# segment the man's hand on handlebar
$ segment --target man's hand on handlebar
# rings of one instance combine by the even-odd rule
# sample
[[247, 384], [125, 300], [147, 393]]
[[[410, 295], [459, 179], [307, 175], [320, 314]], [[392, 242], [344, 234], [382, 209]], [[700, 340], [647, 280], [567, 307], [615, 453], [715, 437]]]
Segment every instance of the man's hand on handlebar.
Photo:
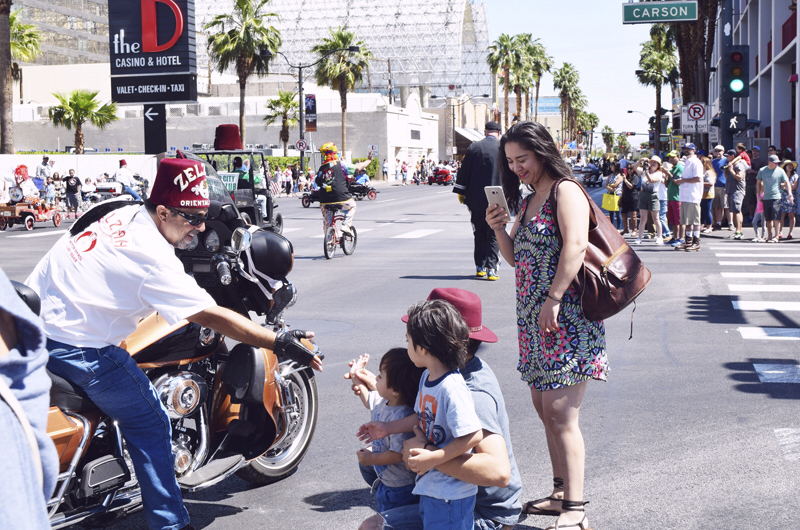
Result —
[[304, 365], [308, 366], [317, 371], [322, 371], [322, 364], [323, 356], [316, 354], [304, 345], [300, 339], [304, 338], [308, 339], [314, 336], [313, 332], [301, 330], [293, 330], [289, 331], [280, 331], [276, 333], [274, 347], [275, 353], [286, 357]]

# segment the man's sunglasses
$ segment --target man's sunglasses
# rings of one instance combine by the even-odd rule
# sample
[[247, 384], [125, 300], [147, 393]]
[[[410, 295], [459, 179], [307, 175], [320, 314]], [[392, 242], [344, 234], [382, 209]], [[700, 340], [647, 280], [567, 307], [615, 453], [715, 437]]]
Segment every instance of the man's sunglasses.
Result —
[[208, 217], [207, 213], [201, 216], [187, 213], [184, 212], [171, 207], [167, 207], [168, 210], [173, 212], [179, 215], [185, 219], [191, 226], [198, 226], [202, 224], [207, 221]]

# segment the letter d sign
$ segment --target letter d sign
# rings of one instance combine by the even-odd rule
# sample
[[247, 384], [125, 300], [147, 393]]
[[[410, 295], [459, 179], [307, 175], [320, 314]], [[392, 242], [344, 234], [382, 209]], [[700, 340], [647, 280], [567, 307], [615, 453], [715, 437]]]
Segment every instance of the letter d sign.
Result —
[[[182, 34], [184, 25], [182, 13], [178, 5], [172, 0], [141, 0], [142, 30], [142, 51], [151, 53], [163, 51], [169, 49], [175, 44]], [[175, 17], [175, 31], [171, 39], [166, 43], [162, 45], [158, 45], [157, 32], [156, 5], [157, 1], [166, 5], [172, 10]]]

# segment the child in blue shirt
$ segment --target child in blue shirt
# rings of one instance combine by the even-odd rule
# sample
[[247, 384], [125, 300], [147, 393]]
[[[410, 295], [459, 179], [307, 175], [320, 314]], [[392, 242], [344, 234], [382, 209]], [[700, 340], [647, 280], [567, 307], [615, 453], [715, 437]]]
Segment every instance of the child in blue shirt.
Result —
[[420, 496], [420, 514], [425, 530], [469, 530], [473, 529], [476, 486], [441, 473], [435, 467], [471, 450], [482, 438], [481, 425], [475, 412], [470, 392], [458, 370], [466, 361], [469, 330], [460, 314], [450, 303], [439, 299], [420, 302], [409, 308], [407, 327], [408, 356], [415, 365], [425, 369], [419, 383], [415, 407], [416, 414], [391, 422], [371, 422], [361, 427], [358, 437], [367, 441], [382, 438], [392, 433], [412, 431], [414, 426], [418, 426], [430, 442], [424, 449], [410, 449], [407, 466], [418, 474], [414, 493]]
[[[371, 420], [386, 422], [404, 418], [414, 413], [413, 407], [422, 370], [414, 365], [409, 358], [405, 348], [392, 348], [381, 359], [377, 377], [365, 368], [370, 356], [364, 353], [357, 361], [351, 362], [351, 371], [345, 377], [351, 379], [354, 392], [360, 397], [362, 402], [371, 412]], [[375, 492], [378, 512], [382, 512], [394, 508], [419, 503], [419, 497], [413, 494], [416, 474], [407, 469], [402, 457], [403, 442], [409, 438], [413, 437], [413, 433], [398, 433], [373, 441], [371, 449], [360, 449], [357, 454], [364, 478], [372, 485]]]

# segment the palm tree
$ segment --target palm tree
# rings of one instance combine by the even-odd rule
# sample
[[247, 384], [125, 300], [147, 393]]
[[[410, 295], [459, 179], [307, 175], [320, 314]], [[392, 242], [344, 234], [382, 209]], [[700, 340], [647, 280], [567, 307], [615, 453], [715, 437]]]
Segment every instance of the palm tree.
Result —
[[619, 134], [616, 138], [616, 146], [619, 154], [624, 156], [630, 148], [630, 145], [625, 134]]
[[495, 78], [498, 72], [502, 71], [503, 75], [504, 91], [504, 123], [506, 130], [508, 127], [508, 113], [509, 115], [508, 103], [509, 87], [511, 71], [521, 66], [523, 59], [523, 54], [522, 49], [516, 36], [510, 36], [504, 33], [499, 36], [497, 40], [488, 47], [489, 52], [487, 60]]
[[296, 127], [298, 123], [299, 103], [297, 97], [297, 93], [293, 92], [279, 90], [277, 97], [270, 100], [265, 106], [267, 113], [263, 119], [266, 127], [280, 120], [281, 126], [279, 137], [284, 147], [284, 157], [288, 157], [288, 150], [289, 134], [290, 128]]
[[605, 125], [601, 131], [602, 140], [605, 145], [606, 151], [607, 153], [611, 153], [613, 149], [614, 141], [614, 133], [613, 129], [609, 126]]
[[81, 89], [72, 91], [69, 95], [57, 93], [52, 94], [58, 99], [60, 104], [49, 108], [49, 118], [56, 127], [63, 126], [69, 130], [75, 127], [74, 141], [76, 154], [84, 154], [84, 138], [82, 130], [84, 123], [88, 122], [102, 130], [115, 121], [119, 119], [116, 115], [117, 107], [113, 101], [102, 105], [95, 98], [99, 92]]
[[[340, 97], [342, 117], [341, 128], [342, 143], [341, 152], [346, 152], [346, 125], [347, 93], [355, 87], [361, 80], [369, 65], [369, 60], [372, 56], [371, 52], [366, 48], [364, 42], [359, 40], [354, 32], [347, 31], [346, 27], [330, 28], [330, 36], [323, 39], [310, 50], [324, 58], [317, 64], [315, 72], [315, 79], [318, 86], [328, 86], [339, 92]], [[360, 51], [356, 53], [346, 51], [353, 46], [357, 46]]]
[[579, 74], [572, 64], [565, 62], [562, 67], [553, 72], [553, 85], [555, 90], [557, 90], [561, 99], [562, 129], [568, 131], [564, 134], [568, 136], [569, 128], [568, 118], [572, 108], [572, 103], [570, 97], [574, 92], [577, 87], [579, 80]]
[[13, 127], [13, 116], [12, 112], [13, 102], [12, 69], [10, 19], [12, 0], [0, 0], [0, 76], [2, 87], [0, 98], [0, 154], [14, 154]]
[[586, 125], [590, 135], [589, 138], [589, 149], [591, 153], [593, 145], [593, 139], [594, 131], [599, 125], [599, 120], [598, 116], [594, 113], [588, 113], [586, 116]]
[[10, 48], [11, 46], [12, 66], [12, 79], [19, 82], [20, 103], [23, 99], [23, 85], [22, 70], [20, 66], [16, 61], [29, 62], [41, 54], [40, 46], [41, 42], [41, 34], [34, 25], [24, 23], [19, 19], [20, 9], [10, 14], [9, 20], [11, 39]]
[[[235, 0], [232, 13], [215, 16], [211, 22], [205, 25], [204, 29], [219, 32], [209, 35], [210, 58], [219, 72], [223, 73], [231, 67], [235, 67], [240, 89], [239, 126], [242, 144], [246, 146], [245, 107], [245, 99], [247, 79], [252, 73], [261, 76], [268, 74], [269, 60], [276, 54], [281, 42], [280, 32], [272, 26], [267, 25], [267, 19], [279, 16], [275, 13], [264, 12], [270, 0]], [[269, 50], [271, 55], [262, 52]]]
[[660, 128], [662, 108], [661, 103], [661, 90], [664, 83], [676, 84], [679, 78], [679, 74], [677, 69], [678, 63], [676, 55], [675, 38], [671, 26], [667, 24], [653, 24], [650, 31], [650, 40], [642, 44], [639, 63], [641, 69], [636, 75], [640, 84], [654, 87], [656, 91], [655, 123], [656, 123], [654, 138], [654, 149], [656, 153], [660, 152]]
[[526, 53], [530, 72], [535, 86], [534, 121], [538, 121], [538, 103], [541, 79], [542, 75], [546, 72], [552, 71], [553, 63], [553, 58], [547, 54], [547, 50], [538, 39], [531, 41], [529, 34], [526, 40]]

